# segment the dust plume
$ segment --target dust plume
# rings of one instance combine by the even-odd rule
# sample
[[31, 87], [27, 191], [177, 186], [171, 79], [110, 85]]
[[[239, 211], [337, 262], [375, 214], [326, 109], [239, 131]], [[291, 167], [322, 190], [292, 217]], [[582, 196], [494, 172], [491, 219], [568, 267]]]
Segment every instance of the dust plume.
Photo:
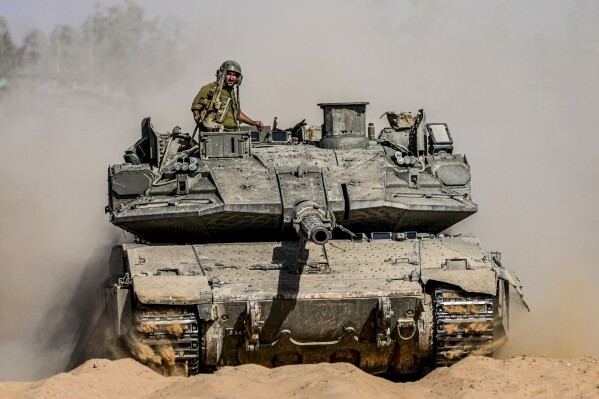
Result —
[[599, 325], [591, 310], [598, 308], [599, 300], [592, 292], [599, 275], [593, 249], [599, 237], [599, 215], [594, 208], [599, 162], [594, 153], [599, 141], [598, 87], [599, 43], [599, 6], [591, 1], [454, 1], [308, 1], [283, 3], [272, 0], [204, 2], [146, 0], [142, 7], [130, 2], [109, 7], [100, 5], [80, 26], [58, 25], [49, 33], [35, 31], [10, 46], [7, 40], [8, 25], [1, 24], [0, 72], [9, 84], [0, 90], [0, 173], [3, 184], [0, 196], [2, 214], [0, 254], [3, 276], [0, 285], [0, 316], [3, 321], [1, 379], [38, 378], [62, 370], [106, 268], [111, 245], [124, 239], [102, 213], [106, 200], [106, 165], [119, 162], [122, 152], [138, 138], [140, 119], [151, 114], [157, 131], [165, 131], [177, 125], [191, 132], [190, 102], [200, 86], [211, 80], [223, 59], [239, 60], [245, 74], [240, 97], [244, 113], [269, 125], [275, 115], [283, 128], [305, 118], [314, 125], [322, 122], [317, 103], [329, 101], [370, 101], [367, 117], [379, 130], [384, 124], [377, 117], [386, 111], [426, 109], [429, 121], [448, 122], [458, 153], [466, 153], [473, 170], [473, 196], [481, 211], [451, 230], [478, 234], [486, 250], [502, 250], [504, 263], [520, 276], [533, 313], [516, 316], [506, 352], [566, 356], [598, 355], [599, 344], [592, 335]]
[[94, 316], [99, 288], [107, 274], [111, 246], [124, 241], [123, 234], [109, 224], [103, 210], [106, 203], [106, 169], [108, 164], [119, 162], [124, 150], [139, 138], [139, 122], [149, 112], [143, 99], [157, 95], [161, 91], [155, 85], [148, 88], [148, 82], [160, 82], [159, 77], [170, 71], [176, 72], [178, 47], [170, 45], [174, 35], [161, 27], [162, 21], [148, 21], [140, 7], [130, 3], [124, 6], [98, 8], [80, 27], [58, 26], [47, 35], [39, 31], [31, 31], [19, 45], [12, 42], [6, 25], [2, 23], [1, 60], [9, 53], [15, 62], [0, 64], [0, 76], [9, 82], [0, 92], [0, 122], [2, 139], [0, 167], [3, 186], [0, 196], [2, 215], [0, 253], [3, 275], [0, 290], [0, 317], [3, 321], [3, 335], [0, 341], [0, 379], [40, 378], [64, 369], [87, 321]]

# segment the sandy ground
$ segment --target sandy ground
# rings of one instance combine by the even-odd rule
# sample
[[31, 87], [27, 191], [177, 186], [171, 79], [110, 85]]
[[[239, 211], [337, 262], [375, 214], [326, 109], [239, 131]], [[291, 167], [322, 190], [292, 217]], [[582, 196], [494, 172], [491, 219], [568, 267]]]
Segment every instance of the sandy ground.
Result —
[[342, 398], [346, 399], [374, 397], [381, 398], [526, 398], [599, 398], [599, 357], [588, 357], [566, 360], [543, 357], [516, 357], [503, 360], [480, 357], [470, 357], [449, 368], [439, 368], [417, 382], [397, 383], [367, 374], [351, 365], [342, 363], [293, 366], [270, 369], [252, 365], [224, 368], [211, 375], [198, 375], [190, 378], [176, 377], [165, 377], [130, 359], [112, 361], [101, 359], [90, 360], [68, 373], [62, 373], [37, 382], [0, 382], [0, 397], [12, 399], [31, 398], [113, 398], [117, 397], [154, 399], [161, 398], [233, 398], [238, 399], [262, 397], [267, 398]]

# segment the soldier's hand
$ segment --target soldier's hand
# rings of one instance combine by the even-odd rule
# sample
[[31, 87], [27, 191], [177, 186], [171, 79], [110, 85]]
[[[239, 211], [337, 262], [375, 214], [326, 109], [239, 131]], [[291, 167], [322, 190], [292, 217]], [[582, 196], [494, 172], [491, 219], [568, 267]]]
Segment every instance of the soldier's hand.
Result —
[[254, 126], [259, 127], [257, 128], [262, 129], [264, 125], [262, 121], [254, 121]]

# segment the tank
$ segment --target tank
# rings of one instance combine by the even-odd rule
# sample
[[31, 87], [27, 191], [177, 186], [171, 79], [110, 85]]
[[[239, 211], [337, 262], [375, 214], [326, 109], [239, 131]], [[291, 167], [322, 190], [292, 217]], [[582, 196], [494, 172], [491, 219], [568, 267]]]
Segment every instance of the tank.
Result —
[[302, 121], [288, 130], [265, 128], [242, 131], [182, 133], [178, 126], [166, 133], [156, 133], [148, 117], [141, 122], [141, 139], [125, 152], [124, 162], [108, 168], [109, 221], [136, 236], [135, 242], [114, 247], [110, 265], [110, 277], [104, 287], [105, 311], [112, 335], [124, 343], [134, 358], [167, 374], [193, 374], [223, 367], [251, 363], [269, 367], [316, 362], [349, 362], [370, 373], [388, 373], [400, 376], [420, 375], [438, 366], [447, 366], [470, 354], [489, 355], [507, 338], [510, 291], [523, 295], [516, 275], [501, 264], [500, 252], [485, 252], [475, 235], [443, 233], [448, 228], [479, 210], [471, 198], [470, 167], [465, 156], [453, 153], [453, 138], [446, 123], [427, 123], [424, 111], [386, 113], [389, 125], [376, 134], [373, 124], [366, 125], [366, 102], [317, 104], [323, 109], [323, 125], [311, 128]]

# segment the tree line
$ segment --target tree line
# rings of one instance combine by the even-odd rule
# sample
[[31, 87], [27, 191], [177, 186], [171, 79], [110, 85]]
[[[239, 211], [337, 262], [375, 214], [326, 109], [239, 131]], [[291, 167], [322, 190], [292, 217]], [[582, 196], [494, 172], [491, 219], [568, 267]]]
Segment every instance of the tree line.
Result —
[[182, 48], [186, 42], [182, 39], [180, 22], [146, 18], [143, 8], [130, 1], [125, 4], [107, 7], [96, 6], [94, 13], [88, 17], [79, 28], [67, 24], [57, 25], [50, 33], [46, 34], [37, 29], [29, 31], [24, 37], [21, 44], [16, 44], [13, 39], [6, 19], [0, 15], [0, 78], [10, 87], [24, 81], [59, 87], [104, 87], [113, 88], [128, 92], [147, 79], [157, 78], [165, 73], [176, 70]]

